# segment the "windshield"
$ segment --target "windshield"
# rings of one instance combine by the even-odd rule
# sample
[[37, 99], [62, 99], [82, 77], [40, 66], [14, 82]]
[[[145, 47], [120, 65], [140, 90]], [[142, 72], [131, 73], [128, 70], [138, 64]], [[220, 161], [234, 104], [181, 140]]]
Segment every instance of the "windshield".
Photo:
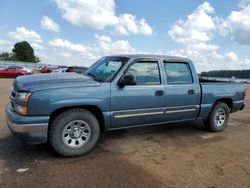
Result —
[[110, 82], [119, 70], [128, 60], [128, 58], [122, 57], [104, 57], [99, 60], [87, 70], [84, 74], [91, 77], [95, 80], [101, 82]]

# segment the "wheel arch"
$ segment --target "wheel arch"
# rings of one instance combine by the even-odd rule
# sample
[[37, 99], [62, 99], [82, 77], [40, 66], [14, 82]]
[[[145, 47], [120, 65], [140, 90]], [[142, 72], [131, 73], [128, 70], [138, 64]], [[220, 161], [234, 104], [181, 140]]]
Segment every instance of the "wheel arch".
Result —
[[230, 113], [233, 108], [233, 102], [232, 98], [219, 98], [221, 99], [218, 99], [214, 102], [212, 110], [216, 104], [220, 102], [222, 102], [228, 105], [228, 106], [230, 110]]
[[80, 105], [78, 106], [68, 106], [59, 108], [53, 111], [50, 116], [49, 121], [49, 129], [50, 127], [50, 126], [54, 118], [61, 113], [67, 110], [79, 108], [87, 110], [91, 112], [96, 117], [98, 121], [100, 126], [100, 130], [103, 131], [105, 130], [105, 123], [103, 114], [100, 108], [94, 105]]

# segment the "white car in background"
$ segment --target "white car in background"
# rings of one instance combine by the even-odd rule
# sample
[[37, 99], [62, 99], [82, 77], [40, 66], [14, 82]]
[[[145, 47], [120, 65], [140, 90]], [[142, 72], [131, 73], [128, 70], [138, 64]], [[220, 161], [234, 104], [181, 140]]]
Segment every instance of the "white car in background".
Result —
[[22, 67], [22, 70], [26, 70], [27, 72], [32, 73], [33, 71], [33, 69], [29, 69], [25, 67]]
[[59, 68], [53, 71], [53, 72], [57, 73], [61, 73], [66, 72], [67, 68]]

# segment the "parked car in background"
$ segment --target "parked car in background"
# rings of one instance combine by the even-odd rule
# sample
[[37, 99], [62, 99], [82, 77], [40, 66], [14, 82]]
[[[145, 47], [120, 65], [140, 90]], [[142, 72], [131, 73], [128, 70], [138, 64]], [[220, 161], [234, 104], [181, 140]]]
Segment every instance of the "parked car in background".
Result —
[[33, 69], [29, 69], [25, 67], [17, 66], [11, 66], [7, 68], [17, 68], [27, 71], [28, 73], [32, 73]]
[[67, 68], [69, 67], [64, 65], [60, 65], [56, 68]]
[[53, 71], [53, 72], [57, 73], [61, 73], [66, 72], [67, 68], [59, 68]]
[[52, 71], [52, 69], [47, 66], [42, 66], [44, 67], [40, 67], [39, 70], [41, 73], [51, 73]]
[[13, 78], [24, 75], [28, 75], [31, 74], [31, 70], [29, 70], [23, 67], [15, 66], [11, 66], [9, 67], [4, 69], [0, 69], [0, 77], [6, 77]]
[[70, 66], [72, 67], [68, 67], [66, 71], [67, 72], [75, 72], [79, 74], [83, 74], [87, 69], [87, 67], [82, 67], [74, 66]]

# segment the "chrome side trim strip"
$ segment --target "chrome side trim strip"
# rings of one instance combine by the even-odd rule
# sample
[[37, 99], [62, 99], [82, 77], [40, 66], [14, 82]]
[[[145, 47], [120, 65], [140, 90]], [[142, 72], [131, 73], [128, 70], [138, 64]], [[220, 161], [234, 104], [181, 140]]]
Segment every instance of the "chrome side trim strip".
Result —
[[153, 108], [139, 109], [125, 110], [123, 110], [113, 111], [113, 113], [128, 112], [135, 112], [136, 113], [138, 111], [147, 111], [151, 110], [158, 111], [156, 110], [161, 111], [162, 111], [166, 108], [164, 107], [160, 107], [158, 108]]
[[198, 106], [200, 105], [186, 105], [184, 106], [179, 105], [175, 106], [167, 107], [164, 108], [170, 109], [183, 108], [192, 109], [195, 107], [193, 106]]
[[160, 111], [162, 112], [151, 112], [139, 113], [131, 114], [117, 115], [113, 116], [116, 118], [121, 118], [130, 117], [141, 116], [156, 115], [164, 114], [164, 111]]
[[197, 110], [193, 108], [194, 109], [190, 109], [176, 110], [166, 111], [166, 114], [174, 113], [185, 112], [189, 112]]
[[126, 114], [128, 113], [124, 114], [113, 114], [114, 116], [114, 118], [120, 118], [133, 117], [142, 116], [157, 115], [165, 114], [176, 113], [187, 112], [191, 112], [197, 110], [194, 108], [191, 109], [175, 110], [171, 110], [169, 111], [167, 110], [155, 112], [140, 112], [142, 113], [134, 111], [132, 111], [136, 113], [134, 113]]

